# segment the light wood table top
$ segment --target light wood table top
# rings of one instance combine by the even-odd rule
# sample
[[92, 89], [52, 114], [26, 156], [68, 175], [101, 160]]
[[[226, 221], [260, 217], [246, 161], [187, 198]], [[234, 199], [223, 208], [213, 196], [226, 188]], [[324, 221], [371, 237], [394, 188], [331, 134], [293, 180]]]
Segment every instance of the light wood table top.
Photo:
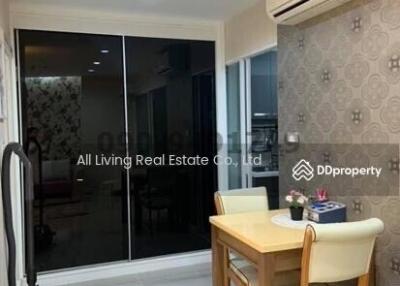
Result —
[[210, 217], [210, 223], [225, 232], [261, 253], [266, 253], [299, 249], [303, 248], [304, 230], [294, 229], [284, 227], [274, 224], [271, 220], [272, 217], [279, 214], [289, 213], [289, 209], [284, 209], [282, 210], [266, 211], [216, 216]]

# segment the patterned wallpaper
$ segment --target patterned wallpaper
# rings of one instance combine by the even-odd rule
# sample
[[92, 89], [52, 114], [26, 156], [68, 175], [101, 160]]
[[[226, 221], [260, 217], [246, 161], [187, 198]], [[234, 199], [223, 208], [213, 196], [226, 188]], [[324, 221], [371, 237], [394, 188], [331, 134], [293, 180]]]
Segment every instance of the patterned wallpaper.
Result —
[[81, 130], [81, 77], [32, 77], [25, 80], [27, 92], [27, 124], [28, 128], [36, 128], [40, 132], [38, 140], [44, 150], [43, 155], [45, 160], [57, 160], [77, 158], [80, 152]]
[[[376, 144], [374, 150], [383, 153], [388, 167], [394, 173], [399, 174], [399, 159], [398, 152], [392, 153], [385, 144], [395, 144], [397, 151], [400, 140], [400, 0], [356, 0], [348, 4], [309, 21], [296, 27], [279, 26], [278, 30], [279, 86], [279, 107], [280, 143], [287, 131], [299, 131], [301, 143], [318, 144]], [[350, 220], [356, 220], [372, 217], [380, 217], [385, 223], [385, 233], [378, 239], [376, 260], [378, 286], [400, 286], [400, 200], [398, 196], [373, 196], [364, 194], [362, 185], [358, 194], [343, 194], [335, 199], [346, 201]], [[280, 178], [281, 189], [284, 191], [294, 185], [286, 178], [290, 177], [291, 167], [286, 165], [284, 156], [281, 161], [282, 174]], [[332, 160], [351, 154], [357, 156], [350, 147], [344, 153], [328, 150], [320, 154]], [[396, 182], [387, 181], [385, 186], [398, 184], [398, 177]], [[343, 180], [343, 189], [350, 182]], [[376, 188], [385, 188], [384, 184], [378, 184]], [[324, 186], [330, 187], [329, 182], [324, 182]]]

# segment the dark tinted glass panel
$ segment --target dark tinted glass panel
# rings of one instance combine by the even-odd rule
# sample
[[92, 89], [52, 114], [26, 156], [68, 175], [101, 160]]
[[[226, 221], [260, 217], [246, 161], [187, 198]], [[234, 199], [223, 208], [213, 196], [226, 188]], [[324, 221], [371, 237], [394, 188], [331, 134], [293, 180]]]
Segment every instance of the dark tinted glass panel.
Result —
[[237, 189], [242, 187], [242, 168], [241, 164], [242, 160], [241, 130], [241, 103], [240, 80], [240, 63], [236, 63], [226, 67], [227, 95], [227, 107], [228, 111], [227, 114], [228, 120], [227, 124], [228, 130], [228, 148], [229, 156], [233, 159], [236, 164], [228, 166], [228, 171], [229, 189]]
[[278, 127], [277, 92], [277, 51], [269, 51], [260, 55], [251, 58], [251, 96], [252, 118], [252, 153], [253, 157], [261, 157], [262, 161], [261, 165], [252, 167], [253, 175], [253, 186], [257, 187], [264, 186], [268, 191], [269, 206], [271, 210], [279, 208], [279, 176], [278, 178], [279, 162]]
[[[130, 146], [131, 156], [141, 155], [153, 158], [172, 155], [183, 156], [204, 156], [212, 159], [216, 152], [214, 68], [215, 64], [214, 43], [208, 42], [139, 38], [126, 38], [126, 49]], [[136, 165], [131, 171], [132, 239], [132, 255], [133, 259], [209, 248], [208, 216], [213, 213], [213, 194], [216, 189], [216, 167], [213, 163], [206, 166], [181, 166], [171, 165], [171, 164]]]
[[[37, 270], [42, 271], [128, 259], [128, 238], [127, 193], [123, 188], [124, 173], [121, 167], [103, 166], [95, 166], [95, 154], [114, 155], [121, 155], [125, 153], [123, 141], [124, 121], [123, 73], [122, 64], [122, 37], [30, 31], [19, 31], [21, 71], [23, 134], [24, 144], [34, 165], [35, 177], [36, 264]], [[87, 156], [79, 157], [83, 154], [93, 154], [91, 166], [77, 165], [79, 158], [89, 164]]]

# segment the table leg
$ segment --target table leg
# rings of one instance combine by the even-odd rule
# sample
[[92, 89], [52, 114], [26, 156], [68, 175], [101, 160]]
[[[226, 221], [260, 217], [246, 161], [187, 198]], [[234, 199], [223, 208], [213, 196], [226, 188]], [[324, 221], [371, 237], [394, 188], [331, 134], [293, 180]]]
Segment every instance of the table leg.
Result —
[[223, 286], [224, 284], [224, 247], [219, 243], [218, 242], [218, 229], [214, 226], [213, 225], [211, 229], [212, 235], [212, 268], [213, 282], [213, 286]]
[[230, 260], [228, 248], [224, 247], [223, 252], [223, 286], [231, 286], [230, 279], [228, 276], [228, 274], [230, 266]]
[[369, 278], [369, 285], [371, 286], [375, 286], [376, 284], [376, 264], [375, 253], [374, 253], [371, 260], [371, 264]]
[[274, 286], [275, 270], [275, 255], [271, 253], [267, 253], [263, 254], [259, 254], [258, 270], [258, 276], [259, 286]]

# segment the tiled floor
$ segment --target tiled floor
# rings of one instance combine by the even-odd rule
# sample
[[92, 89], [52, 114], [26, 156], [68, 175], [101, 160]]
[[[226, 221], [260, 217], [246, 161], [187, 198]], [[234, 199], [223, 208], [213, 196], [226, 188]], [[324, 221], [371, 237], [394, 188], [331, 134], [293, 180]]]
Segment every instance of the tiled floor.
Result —
[[71, 286], [212, 286], [211, 269], [211, 265], [203, 265], [181, 268], [172, 269], [172, 270], [152, 272], [135, 275], [103, 280], [99, 280], [76, 284], [70, 285]]

